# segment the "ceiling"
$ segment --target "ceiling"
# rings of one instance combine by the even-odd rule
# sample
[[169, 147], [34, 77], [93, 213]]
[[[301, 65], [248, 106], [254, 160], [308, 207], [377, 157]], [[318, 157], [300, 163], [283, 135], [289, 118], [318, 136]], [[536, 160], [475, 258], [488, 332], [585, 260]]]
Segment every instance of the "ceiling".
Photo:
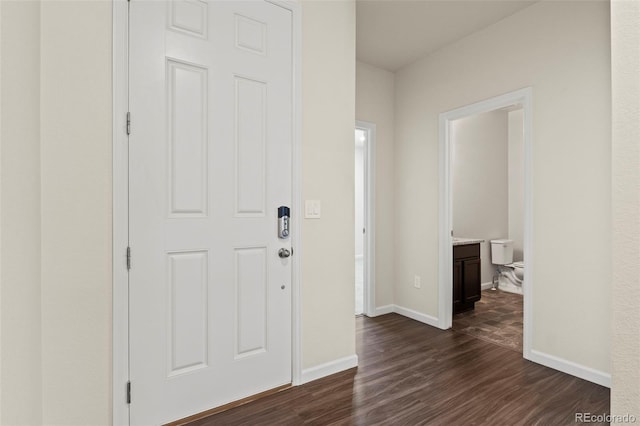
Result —
[[358, 60], [391, 71], [395, 71], [439, 49], [535, 3], [536, 1], [514, 0], [356, 0], [356, 51]]

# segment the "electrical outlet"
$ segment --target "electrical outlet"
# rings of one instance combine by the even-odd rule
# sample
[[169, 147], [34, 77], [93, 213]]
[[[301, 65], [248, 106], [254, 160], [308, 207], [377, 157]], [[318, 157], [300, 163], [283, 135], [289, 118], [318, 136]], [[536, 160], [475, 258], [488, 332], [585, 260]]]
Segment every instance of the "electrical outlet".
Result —
[[417, 275], [415, 275], [414, 278], [414, 287], [418, 289], [422, 288], [421, 287], [421, 277]]

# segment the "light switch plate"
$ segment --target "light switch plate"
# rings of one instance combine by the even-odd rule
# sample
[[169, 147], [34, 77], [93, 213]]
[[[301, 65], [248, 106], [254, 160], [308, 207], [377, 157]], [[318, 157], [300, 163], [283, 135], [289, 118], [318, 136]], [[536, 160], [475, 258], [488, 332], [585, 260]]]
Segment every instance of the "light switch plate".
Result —
[[319, 219], [321, 216], [321, 204], [320, 200], [305, 200], [305, 218], [310, 219]]

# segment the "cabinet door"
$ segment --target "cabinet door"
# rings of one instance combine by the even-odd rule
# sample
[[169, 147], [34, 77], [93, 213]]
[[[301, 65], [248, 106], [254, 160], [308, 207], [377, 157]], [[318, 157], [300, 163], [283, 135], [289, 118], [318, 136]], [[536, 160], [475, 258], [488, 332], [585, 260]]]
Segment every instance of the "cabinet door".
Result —
[[463, 281], [462, 272], [462, 261], [455, 261], [453, 267], [453, 297], [454, 313], [455, 311], [455, 307], [462, 302], [462, 279]]
[[464, 260], [462, 267], [463, 293], [463, 303], [479, 301], [481, 297], [481, 268], [480, 259], [473, 259], [469, 260]]

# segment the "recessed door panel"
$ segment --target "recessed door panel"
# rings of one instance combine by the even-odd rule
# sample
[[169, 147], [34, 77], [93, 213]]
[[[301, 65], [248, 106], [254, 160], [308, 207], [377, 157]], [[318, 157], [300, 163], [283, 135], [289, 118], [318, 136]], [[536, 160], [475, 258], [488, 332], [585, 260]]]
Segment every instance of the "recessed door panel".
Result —
[[208, 9], [208, 5], [206, 1], [196, 0], [176, 0], [169, 3], [168, 15], [169, 29], [181, 32], [198, 37], [206, 38], [207, 34]]
[[267, 290], [268, 282], [266, 258], [267, 254], [266, 246], [253, 248], [236, 249], [236, 329], [237, 335], [236, 358], [252, 355], [265, 351], [267, 347], [267, 299], [268, 295]]
[[208, 93], [207, 88], [208, 70], [203, 67], [181, 63], [174, 60], [167, 60], [167, 86], [168, 136], [170, 143], [169, 163], [170, 167], [170, 216], [177, 217], [187, 215], [204, 216], [207, 212], [208, 174], [207, 147], [208, 113], [207, 115]]
[[236, 163], [237, 170], [236, 197], [237, 206], [236, 215], [264, 215], [265, 211], [266, 179], [265, 151], [266, 125], [266, 99], [267, 87], [266, 83], [242, 77], [235, 76], [235, 110], [236, 114], [235, 121], [236, 125], [235, 134], [237, 158]]
[[236, 45], [238, 48], [247, 50], [254, 53], [263, 55], [266, 54], [266, 44], [267, 24], [258, 20], [246, 16], [235, 14], [236, 30]]
[[169, 376], [192, 371], [199, 368], [207, 368], [208, 360], [208, 314], [209, 306], [207, 294], [208, 284], [208, 253], [204, 251], [168, 253], [168, 273], [170, 313], [169, 329], [170, 343], [168, 348], [169, 370]]

